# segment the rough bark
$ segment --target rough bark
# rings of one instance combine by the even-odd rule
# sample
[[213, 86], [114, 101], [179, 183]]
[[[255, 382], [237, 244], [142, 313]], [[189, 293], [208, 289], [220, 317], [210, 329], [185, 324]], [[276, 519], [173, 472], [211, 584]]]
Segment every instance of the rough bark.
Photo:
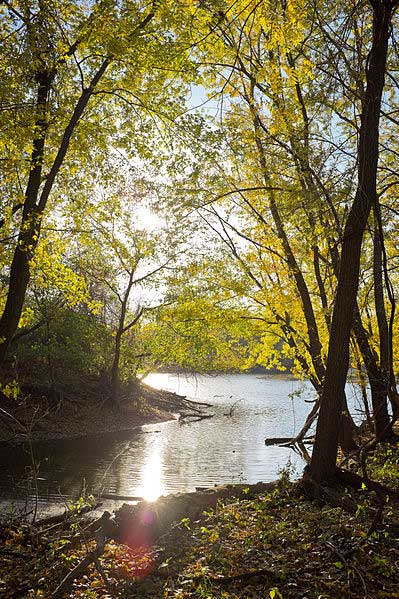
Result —
[[354, 201], [348, 215], [343, 237], [338, 283], [331, 326], [331, 331], [326, 372], [322, 395], [314, 449], [311, 464], [311, 473], [316, 481], [327, 481], [334, 478], [335, 472], [342, 401], [349, 363], [349, 344], [359, 280], [360, 260], [363, 235], [372, 206], [376, 199], [376, 182], [378, 158], [379, 124], [382, 94], [384, 85], [390, 27], [393, 9], [396, 4], [387, 1], [379, 2], [370, 2], [373, 9], [373, 35], [366, 73], [366, 89], [362, 109], [358, 156], [358, 185]]

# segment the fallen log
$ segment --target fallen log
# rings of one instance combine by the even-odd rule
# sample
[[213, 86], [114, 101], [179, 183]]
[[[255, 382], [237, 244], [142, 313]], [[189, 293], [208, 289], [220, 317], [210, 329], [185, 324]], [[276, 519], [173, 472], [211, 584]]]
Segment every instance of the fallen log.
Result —
[[[277, 437], [275, 438], [271, 438], [265, 439], [265, 444], [266, 446], [277, 445], [291, 445], [297, 443], [297, 437]], [[313, 441], [313, 437], [306, 437], [300, 442], [305, 443], [312, 443]]]
[[118, 536], [116, 540], [130, 546], [146, 545], [150, 546], [175, 522], [179, 522], [182, 518], [197, 519], [205, 510], [216, 507], [218, 502], [232, 498], [251, 498], [261, 493], [269, 492], [275, 489], [277, 482], [259, 482], [252, 485], [239, 484], [235, 485], [225, 485], [195, 492], [183, 493], [165, 496], [152, 503], [143, 501], [135, 505], [129, 505], [125, 504], [115, 512], [115, 523]]
[[194, 422], [197, 422], [206, 419], [213, 418], [215, 414], [205, 414], [193, 413], [195, 414], [189, 413], [180, 413], [179, 416], [179, 421], [184, 422], [182, 421], [187, 420], [189, 419]]
[[277, 437], [275, 438], [271, 438], [265, 439], [265, 445], [268, 446], [275, 445], [279, 445], [285, 443], [293, 443], [294, 439], [291, 437]]
[[109, 493], [102, 493], [96, 497], [100, 499], [104, 499], [120, 501], [143, 501], [144, 499], [143, 497], [139, 496], [121, 495]]

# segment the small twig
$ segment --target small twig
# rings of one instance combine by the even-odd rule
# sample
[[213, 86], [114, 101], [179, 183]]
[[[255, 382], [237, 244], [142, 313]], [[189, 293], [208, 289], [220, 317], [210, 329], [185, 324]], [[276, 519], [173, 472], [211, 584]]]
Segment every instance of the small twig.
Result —
[[243, 399], [241, 398], [237, 400], [230, 406], [229, 411], [230, 412], [226, 413], [222, 414], [225, 416], [233, 417], [232, 416], [234, 412], [235, 408], [239, 402], [243, 401]]
[[350, 584], [349, 575], [349, 570], [353, 570], [359, 578], [362, 584], [364, 591], [364, 598], [367, 599], [368, 595], [367, 587], [364, 578], [358, 569], [354, 564], [349, 565], [345, 557], [330, 541], [326, 541], [325, 544], [327, 546], [335, 553], [344, 564], [347, 570], [348, 581], [348, 585]]
[[66, 592], [70, 587], [74, 580], [84, 572], [90, 564], [94, 562], [103, 552], [104, 548], [98, 547], [92, 552], [88, 553], [86, 557], [78, 563], [76, 567], [66, 575], [54, 592], [52, 593], [51, 597], [55, 599], [61, 599]]

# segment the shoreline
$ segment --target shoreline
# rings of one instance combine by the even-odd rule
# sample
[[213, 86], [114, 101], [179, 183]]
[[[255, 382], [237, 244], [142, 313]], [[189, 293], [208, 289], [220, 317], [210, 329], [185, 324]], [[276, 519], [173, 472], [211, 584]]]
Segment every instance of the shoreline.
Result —
[[[98, 437], [106, 435], [114, 435], [120, 433], [140, 433], [143, 426], [154, 424], [161, 424], [173, 421], [178, 419], [178, 414], [170, 413], [166, 413], [162, 415], [156, 414], [142, 417], [144, 418], [137, 417], [137, 422], [127, 426], [123, 425], [101, 428], [95, 431], [86, 432], [64, 433], [62, 431], [42, 432], [35, 431], [30, 441], [34, 444], [39, 443], [44, 443], [58, 441], [72, 441], [82, 439], [86, 439]], [[19, 446], [29, 442], [29, 438], [24, 433], [18, 433], [10, 439], [4, 439], [0, 429], [0, 447], [6, 445], [12, 445]]]
[[[161, 423], [178, 419], [180, 411], [193, 409], [196, 403], [169, 391], [155, 389], [144, 383], [138, 383], [131, 389], [118, 406], [108, 403], [99, 393], [97, 400], [88, 400], [81, 403], [66, 401], [59, 405], [50, 407], [46, 396], [42, 394], [19, 403], [9, 399], [3, 403], [0, 424], [0, 445], [22, 445], [28, 443], [48, 442], [60, 440], [71, 440], [119, 433], [138, 432], [144, 425]], [[201, 408], [199, 403], [196, 409]]]

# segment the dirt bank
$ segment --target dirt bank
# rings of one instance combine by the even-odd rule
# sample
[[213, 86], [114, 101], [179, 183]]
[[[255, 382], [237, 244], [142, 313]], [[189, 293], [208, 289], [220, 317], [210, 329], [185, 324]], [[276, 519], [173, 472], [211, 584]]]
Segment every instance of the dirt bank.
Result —
[[71, 397], [59, 399], [56, 403], [44, 390], [35, 389], [34, 392], [24, 394], [23, 399], [11, 399], [3, 398], [0, 408], [0, 442], [23, 443], [30, 439], [34, 442], [55, 439], [74, 438], [130, 430], [137, 428], [144, 424], [161, 422], [177, 418], [177, 414], [182, 411], [200, 414], [201, 406], [174, 393], [154, 389], [143, 383], [136, 382], [126, 389], [122, 400], [117, 407], [101, 396], [101, 390], [96, 394], [87, 395], [84, 400], [80, 397], [75, 400]]

